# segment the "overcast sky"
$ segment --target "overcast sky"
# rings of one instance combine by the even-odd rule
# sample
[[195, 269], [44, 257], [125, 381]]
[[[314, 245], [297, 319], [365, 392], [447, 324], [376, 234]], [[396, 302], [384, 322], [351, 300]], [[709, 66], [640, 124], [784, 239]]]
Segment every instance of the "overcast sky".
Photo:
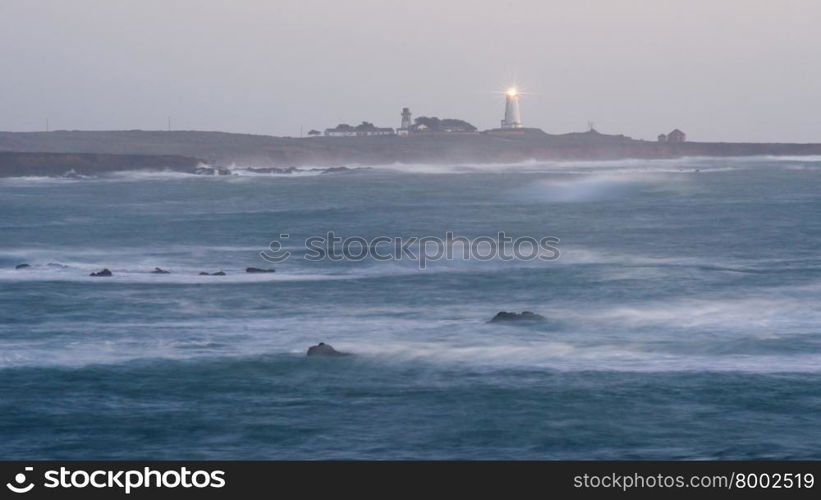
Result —
[[403, 105], [417, 115], [464, 118], [482, 129], [498, 126], [503, 113], [503, 97], [497, 93], [515, 80], [526, 93], [521, 102], [523, 123], [554, 133], [583, 130], [591, 120], [599, 131], [649, 139], [678, 126], [693, 140], [729, 140], [821, 142], [821, 2], [817, 0], [496, 0], [45, 0], [0, 0], [0, 130], [43, 130], [48, 117], [52, 129], [165, 129], [170, 115], [173, 128], [285, 135], [365, 120], [384, 126], [398, 126]]

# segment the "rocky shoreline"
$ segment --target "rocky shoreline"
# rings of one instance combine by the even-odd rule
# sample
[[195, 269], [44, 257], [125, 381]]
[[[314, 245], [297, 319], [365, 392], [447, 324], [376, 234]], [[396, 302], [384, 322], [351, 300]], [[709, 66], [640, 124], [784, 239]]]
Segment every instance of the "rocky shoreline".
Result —
[[546, 133], [538, 129], [516, 129], [512, 131], [490, 131], [478, 133], [420, 134], [410, 136], [293, 138], [216, 132], [106, 131], [0, 132], [0, 177], [31, 176], [95, 175], [126, 170], [165, 170], [197, 174], [226, 175], [231, 164], [239, 164], [252, 173], [293, 173], [299, 169], [341, 170], [340, 165], [475, 163], [512, 163], [533, 160], [558, 161], [581, 160], [660, 159], [688, 157], [773, 156], [821, 155], [821, 144], [668, 142], [637, 140], [621, 135], [608, 135], [593, 131], [556, 135]]
[[0, 178], [27, 177], [45, 177], [71, 179], [93, 178], [103, 175], [121, 172], [139, 171], [144, 172], [169, 172], [208, 176], [222, 176], [248, 174], [255, 175], [283, 175], [305, 173], [334, 174], [353, 173], [369, 167], [358, 167], [352, 168], [341, 166], [322, 168], [278, 167], [240, 168], [210, 165], [197, 158], [169, 155], [128, 155], [106, 154], [38, 153], [0, 152]]
[[202, 160], [178, 155], [93, 154], [4, 152], [0, 151], [0, 177], [56, 177], [77, 178], [130, 170], [169, 170], [179, 172], [195, 173], [203, 164]]

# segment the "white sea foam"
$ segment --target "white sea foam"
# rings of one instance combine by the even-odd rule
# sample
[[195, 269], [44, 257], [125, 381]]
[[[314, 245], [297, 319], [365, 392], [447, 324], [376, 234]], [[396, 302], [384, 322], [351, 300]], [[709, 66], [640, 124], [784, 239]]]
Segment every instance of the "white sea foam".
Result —
[[[583, 174], [606, 173], [617, 175], [622, 174], [665, 173], [687, 174], [697, 172], [710, 173], [759, 168], [764, 164], [792, 169], [814, 169], [813, 163], [821, 163], [821, 155], [797, 156], [762, 155], [737, 157], [691, 157], [659, 159], [581, 160], [531, 160], [509, 163], [399, 163], [372, 165], [348, 164], [348, 168], [366, 167], [374, 172], [389, 172], [411, 174], [456, 174], [489, 173], [509, 174], [520, 173], [569, 173]], [[263, 178], [284, 179], [317, 176], [322, 174], [328, 167], [322, 165], [302, 166], [291, 172], [257, 172], [252, 169], [268, 168], [266, 165], [232, 165], [223, 168], [229, 171], [230, 175], [206, 175], [165, 170], [132, 170], [107, 173], [79, 178], [35, 176], [0, 178], [0, 185], [23, 186], [52, 184], [56, 186], [77, 182], [127, 182], [136, 181], [191, 180], [241, 182]], [[804, 165], [789, 165], [799, 163]]]
[[239, 167], [231, 169], [231, 176], [222, 176], [231, 181], [242, 181], [242, 179], [236, 179], [239, 178], [250, 178], [254, 179], [265, 178], [288, 178], [311, 177], [317, 176], [324, 173], [324, 169], [306, 169], [302, 168], [291, 172], [257, 172], [244, 168]]
[[738, 161], [747, 161], [770, 162], [805, 162], [809, 163], [814, 162], [821, 162], [821, 155], [808, 155], [804, 156], [796, 155], [786, 155], [782, 156], [772, 155], [760, 155], [762, 156], [742, 157], [734, 157], [731, 159]]
[[437, 343], [403, 343], [358, 346], [350, 345], [364, 355], [376, 360], [411, 361], [469, 367], [473, 369], [507, 369], [577, 371], [673, 372], [678, 371], [715, 372], [735, 371], [757, 373], [821, 373], [821, 354], [786, 355], [690, 355], [667, 353], [649, 353], [618, 346], [578, 347], [568, 343], [546, 341], [519, 345], [470, 346]]
[[507, 197], [515, 201], [535, 203], [567, 203], [605, 201], [614, 200], [636, 195], [644, 191], [682, 191], [686, 186], [682, 178], [665, 175], [616, 174], [609, 173], [603, 174], [563, 177], [559, 179], [539, 180], [524, 187], [513, 189], [507, 193]]
[[636, 174], [659, 173], [683, 174], [721, 172], [750, 168], [746, 161], [737, 161], [745, 158], [728, 158], [686, 157], [688, 158], [662, 159], [581, 160], [552, 161], [534, 160], [512, 163], [464, 163], [432, 164], [404, 164], [400, 163], [371, 166], [374, 170], [389, 171], [408, 174], [455, 174], [488, 173], [508, 174], [523, 173], [604, 174]]
[[556, 315], [570, 321], [596, 323], [602, 326], [617, 324], [622, 328], [652, 327], [680, 329], [718, 329], [725, 333], [756, 333], [776, 330], [787, 333], [798, 331], [813, 331], [811, 325], [821, 323], [821, 311], [803, 296], [796, 298], [794, 289], [772, 290], [769, 297], [748, 297], [729, 299], [682, 298], [675, 301], [650, 301], [637, 305], [618, 305], [593, 309], [574, 307], [555, 311]]
[[[552, 303], [532, 308], [550, 318], [548, 322], [523, 325], [489, 324], [487, 320], [506, 303], [452, 305], [421, 310], [417, 306], [392, 304], [379, 307], [324, 306], [320, 311], [309, 304], [290, 304], [286, 315], [279, 308], [265, 315], [268, 299], [248, 303], [239, 317], [231, 304], [202, 303], [183, 296], [170, 298], [177, 318], [133, 318], [119, 323], [106, 319], [74, 320], [52, 319], [27, 327], [27, 339], [5, 335], [14, 331], [13, 325], [0, 326], [0, 366], [80, 366], [93, 363], [118, 363], [129, 359], [152, 358], [180, 359], [215, 356], [242, 357], [282, 353], [303, 357], [306, 347], [322, 340], [333, 344], [337, 349], [358, 354], [358, 359], [378, 363], [424, 363], [434, 367], [460, 367], [473, 370], [521, 369], [528, 370], [636, 371], [640, 372], [691, 371], [798, 372], [821, 373], [821, 354], [768, 352], [770, 347], [735, 352], [726, 345], [747, 346], [750, 342], [785, 341], [813, 334], [821, 316], [811, 303], [788, 295], [799, 291], [787, 288], [776, 293], [778, 298], [754, 297], [710, 300], [695, 298], [648, 302], [639, 307], [624, 303], [585, 308], [576, 303]], [[40, 334], [60, 330], [58, 338]]]

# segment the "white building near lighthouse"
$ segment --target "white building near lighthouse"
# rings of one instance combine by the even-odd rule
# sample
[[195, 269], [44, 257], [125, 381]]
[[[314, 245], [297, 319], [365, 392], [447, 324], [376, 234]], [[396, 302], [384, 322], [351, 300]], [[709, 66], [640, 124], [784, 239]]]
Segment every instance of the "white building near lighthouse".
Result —
[[504, 118], [501, 122], [501, 128], [505, 129], [516, 128], [522, 128], [522, 124], [519, 103], [519, 97], [520, 95], [517, 88], [512, 87], [505, 94], [506, 99], [505, 104], [505, 113]]

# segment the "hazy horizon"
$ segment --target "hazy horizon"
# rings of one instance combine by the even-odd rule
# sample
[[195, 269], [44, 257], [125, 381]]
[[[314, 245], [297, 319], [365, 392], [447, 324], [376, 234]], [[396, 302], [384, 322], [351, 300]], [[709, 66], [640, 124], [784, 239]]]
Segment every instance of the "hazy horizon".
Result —
[[291, 136], [310, 130], [366, 120], [381, 126], [397, 127], [402, 106], [410, 107], [415, 117], [424, 115], [465, 119], [481, 129], [497, 127], [504, 111], [500, 91], [514, 82], [528, 94], [521, 99], [523, 123], [554, 134], [581, 130], [592, 120], [599, 131], [647, 139], [680, 127], [693, 141], [754, 141], [821, 142], [821, 104], [816, 87], [821, 75], [821, 31], [816, 28], [821, 5], [808, 0], [789, 0], [764, 6], [738, 0], [677, 2], [640, 0], [514, 1], [480, 4], [464, 0], [411, 2], [354, 0], [348, 2], [239, 0], [230, 4], [184, 0], [100, 1], [5, 0], [0, 6], [0, 51], [8, 69], [0, 83], [0, 131], [27, 131], [54, 130], [166, 129], [169, 116], [174, 130], [205, 130]]

